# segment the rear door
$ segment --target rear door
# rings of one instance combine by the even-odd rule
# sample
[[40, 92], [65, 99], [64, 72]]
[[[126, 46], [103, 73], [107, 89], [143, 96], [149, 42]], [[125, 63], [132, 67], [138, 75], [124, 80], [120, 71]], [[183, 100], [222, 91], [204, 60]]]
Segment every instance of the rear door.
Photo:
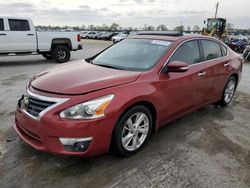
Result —
[[189, 70], [183, 73], [179, 73], [171, 72], [164, 76], [166, 82], [162, 81], [163, 85], [162, 96], [163, 100], [162, 101], [166, 115], [163, 120], [163, 122], [195, 107], [200, 104], [204, 102], [205, 97], [206, 93], [206, 77], [205, 68], [203, 63], [201, 63], [202, 58], [201, 57], [200, 47], [198, 41], [199, 40], [192, 40], [184, 43], [177, 49], [170, 59], [168, 63], [175, 61], [181, 61], [189, 64]]
[[228, 74], [230, 74], [230, 60], [228, 55], [227, 57], [227, 48], [218, 42], [213, 40], [205, 39], [201, 39], [203, 40], [200, 40], [203, 51], [203, 60], [206, 65], [207, 69], [206, 71], [207, 81], [207, 96], [208, 100], [213, 101], [219, 100], [221, 96], [228, 77]]
[[14, 19], [8, 19], [8, 22], [9, 30], [7, 34], [8, 42], [8, 49], [6, 49], [10, 52], [32, 52], [36, 51], [37, 48], [35, 31], [33, 25], [28, 20]]

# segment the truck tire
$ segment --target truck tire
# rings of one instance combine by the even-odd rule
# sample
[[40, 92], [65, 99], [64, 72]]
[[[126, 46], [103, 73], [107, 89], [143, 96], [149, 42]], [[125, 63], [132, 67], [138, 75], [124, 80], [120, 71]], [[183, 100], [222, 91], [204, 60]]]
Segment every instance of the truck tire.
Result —
[[53, 59], [53, 56], [52, 55], [48, 53], [46, 53], [42, 54], [43, 57], [49, 60]]
[[53, 59], [58, 63], [63, 63], [69, 61], [71, 54], [70, 55], [70, 50], [67, 46], [59, 45], [61, 46], [56, 46], [53, 51]]

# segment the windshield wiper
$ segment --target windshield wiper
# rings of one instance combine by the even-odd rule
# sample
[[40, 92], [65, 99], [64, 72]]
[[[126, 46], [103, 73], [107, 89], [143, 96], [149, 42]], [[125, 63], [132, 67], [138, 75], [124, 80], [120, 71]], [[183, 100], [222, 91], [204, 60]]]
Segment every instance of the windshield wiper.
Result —
[[104, 67], [109, 68], [121, 70], [124, 70], [121, 68], [115, 67], [111, 65], [101, 64], [93, 64], [95, 65]]

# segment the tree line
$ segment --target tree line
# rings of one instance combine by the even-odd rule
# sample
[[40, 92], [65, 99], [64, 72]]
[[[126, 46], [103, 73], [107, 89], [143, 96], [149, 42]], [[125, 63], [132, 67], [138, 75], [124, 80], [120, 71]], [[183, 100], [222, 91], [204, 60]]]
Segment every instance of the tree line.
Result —
[[[114, 23], [110, 25], [103, 24], [100, 26], [91, 25], [85, 26], [86, 25], [78, 26], [54, 26], [48, 25], [50, 26], [44, 26], [40, 25], [36, 26], [36, 29], [39, 30], [61, 31], [69, 30], [80, 31], [166, 31], [170, 30], [181, 31], [189, 32], [193, 31], [195, 32], [199, 32], [203, 29], [199, 26], [195, 24], [192, 28], [191, 26], [177, 25], [176, 27], [169, 29], [166, 25], [162, 24], [161, 24], [156, 27], [155, 27], [151, 25], [144, 24], [144, 26], [140, 27], [123, 27], [116, 23]], [[250, 29], [238, 29], [234, 28], [233, 24], [227, 23], [227, 26], [228, 32], [234, 32], [244, 34], [250, 34]]]
[[103, 24], [100, 26], [91, 25], [85, 26], [86, 25], [78, 26], [50, 26], [52, 25], [47, 26], [37, 25], [36, 28], [38, 30], [66, 30], [85, 31], [123, 31], [121, 30], [137, 31], [141, 30], [148, 31], [166, 31], [171, 30], [182, 31], [186, 30], [187, 31], [199, 31], [202, 29], [197, 25], [196, 25], [191, 28], [191, 26], [184, 27], [183, 25], [176, 26], [175, 28], [171, 29], [169, 29], [166, 25], [162, 24], [158, 25], [160, 26], [155, 27], [151, 25], [144, 24], [144, 26], [142, 27], [123, 27], [116, 23], [114, 23], [109, 26], [110, 25]]

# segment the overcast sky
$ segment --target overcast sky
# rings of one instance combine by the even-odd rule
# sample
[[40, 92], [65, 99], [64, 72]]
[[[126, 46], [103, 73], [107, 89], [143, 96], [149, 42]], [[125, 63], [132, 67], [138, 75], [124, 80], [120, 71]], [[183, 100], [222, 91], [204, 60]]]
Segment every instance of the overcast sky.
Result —
[[125, 27], [131, 26], [136, 27], [142, 27], [144, 24], [156, 26], [160, 24], [165, 24], [170, 29], [178, 25], [182, 24], [186, 26], [189, 25], [192, 27], [195, 25], [203, 26], [203, 21], [208, 17], [213, 17], [214, 15], [216, 2], [220, 2], [218, 16], [225, 18], [237, 28], [250, 28], [250, 0], [211, 0], [207, 1], [201, 0], [20, 0], [9, 0], [5, 1], [1, 0], [0, 5], [0, 15], [7, 16], [28, 17], [32, 19], [35, 25], [69, 25], [73, 26], [78, 25], [88, 25], [92, 24], [96, 25], [116, 23]]

